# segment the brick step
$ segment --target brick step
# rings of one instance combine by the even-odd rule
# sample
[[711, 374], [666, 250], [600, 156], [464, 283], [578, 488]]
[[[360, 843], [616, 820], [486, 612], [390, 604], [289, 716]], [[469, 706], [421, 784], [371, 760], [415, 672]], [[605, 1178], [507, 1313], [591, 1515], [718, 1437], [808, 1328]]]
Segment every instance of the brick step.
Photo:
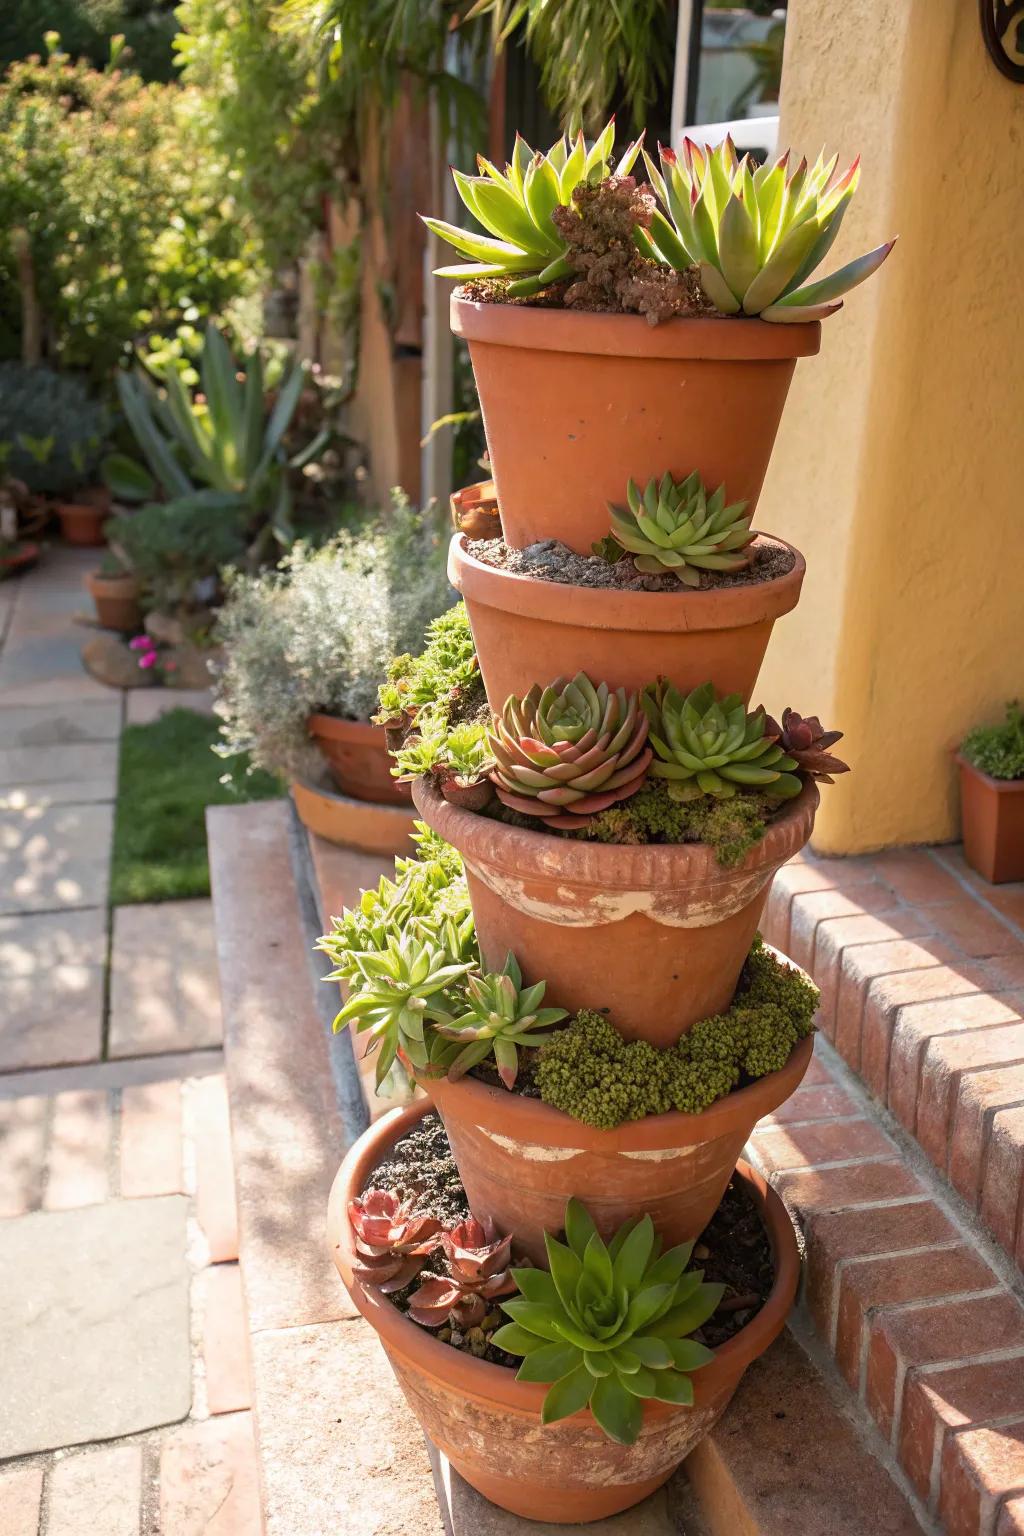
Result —
[[1024, 1316], [1018, 1271], [905, 1134], [882, 1124], [869, 1095], [821, 1036], [805, 1084], [776, 1113], [759, 1123], [746, 1152], [771, 1180], [803, 1230], [806, 1245], [803, 1302], [821, 1343], [834, 1356], [839, 1372], [873, 1421], [925, 1513], [951, 1536], [1024, 1536], [1024, 1380]]
[[[324, 1220], [328, 1188], [349, 1136], [332, 1087], [331, 1056], [342, 1040], [329, 1041], [326, 1008], [313, 994], [298, 892], [289, 855], [289, 812], [281, 802], [214, 809], [209, 816], [209, 840], [224, 1016], [226, 1073], [231, 1103], [241, 1268], [252, 1374], [252, 1399], [266, 1536], [494, 1536], [543, 1536], [561, 1529], [522, 1521], [487, 1504], [436, 1456], [432, 1457], [391, 1373], [374, 1332], [352, 1311], [325, 1249]], [[596, 1536], [824, 1536], [907, 1536], [924, 1529], [887, 1470], [885, 1449], [835, 1370], [812, 1361], [792, 1334], [787, 1334], [750, 1370], [720, 1426], [667, 1487], [634, 1511], [591, 1527]], [[375, 879], [380, 866], [320, 845], [314, 849], [322, 921]]]
[[958, 848], [892, 850], [869, 856], [841, 859], [801, 855], [780, 871], [773, 885], [763, 924], [765, 936], [811, 972], [823, 992], [818, 1025], [876, 1100], [902, 1126], [1020, 1268], [1024, 1256], [1024, 885], [989, 886], [968, 868]]

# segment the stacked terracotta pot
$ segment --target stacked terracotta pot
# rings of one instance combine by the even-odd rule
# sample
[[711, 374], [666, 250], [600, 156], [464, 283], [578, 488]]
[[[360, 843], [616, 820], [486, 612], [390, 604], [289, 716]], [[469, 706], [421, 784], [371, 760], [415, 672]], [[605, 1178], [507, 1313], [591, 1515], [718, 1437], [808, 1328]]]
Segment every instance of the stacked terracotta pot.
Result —
[[373, 854], [409, 853], [413, 820], [410, 790], [391, 776], [386, 737], [383, 727], [317, 712], [308, 719], [309, 734], [319, 750], [335, 790], [303, 780], [294, 780], [291, 791], [299, 816], [308, 829], [329, 841]]
[[[674, 319], [652, 328], [641, 318], [477, 303], [452, 298], [452, 329], [468, 342], [481, 402], [504, 538], [512, 549], [554, 539], [585, 555], [608, 531], [607, 503], [621, 501], [628, 481], [699, 471], [705, 483], [756, 505], [797, 359], [818, 352], [820, 324], [769, 325], [754, 319]], [[548, 1001], [569, 1009], [605, 1009], [623, 1037], [669, 1046], [697, 1021], [729, 1008], [776, 870], [810, 837], [818, 796], [812, 781], [778, 815], [739, 867], [724, 869], [704, 845], [618, 846], [565, 839], [453, 807], [423, 778], [413, 792], [421, 816], [463, 856], [483, 962], [495, 970], [513, 950], [527, 982], [546, 980]], [[643, 1434], [632, 1448], [606, 1442], [586, 1412], [539, 1430], [541, 1390], [424, 1337], [385, 1300], [352, 1282], [350, 1238], [340, 1215], [334, 1225], [339, 1265], [357, 1304], [380, 1331], [406, 1394], [431, 1436], [470, 1482], [508, 1509], [535, 1518], [582, 1521], [624, 1509], [659, 1485], [722, 1412], [744, 1368], [778, 1333], [796, 1289], [797, 1261], [793, 1233], [774, 1196], [755, 1181], [747, 1184], [762, 1208], [776, 1257], [776, 1288], [764, 1310], [696, 1377], [693, 1409], [646, 1405]], [[805, 1039], [782, 1070], [738, 1090], [700, 1114], [670, 1113], [598, 1131], [537, 1100], [470, 1078], [423, 1082], [443, 1119], [472, 1210], [513, 1234], [518, 1251], [544, 1263], [543, 1232], [560, 1230], [569, 1196], [581, 1198], [607, 1239], [625, 1219], [649, 1212], [666, 1244], [697, 1238], [720, 1203], [752, 1126], [800, 1085], [813, 1045]], [[582, 670], [596, 683], [639, 690], [661, 674], [684, 693], [706, 682], [750, 700], [774, 622], [797, 603], [805, 565], [795, 550], [788, 574], [758, 582], [667, 593], [572, 587], [502, 570], [474, 558], [462, 533], [451, 543], [450, 576], [465, 598], [490, 706], [498, 713], [508, 696]], [[351, 1197], [414, 1110], [394, 1125], [382, 1121], [341, 1172], [335, 1203]]]

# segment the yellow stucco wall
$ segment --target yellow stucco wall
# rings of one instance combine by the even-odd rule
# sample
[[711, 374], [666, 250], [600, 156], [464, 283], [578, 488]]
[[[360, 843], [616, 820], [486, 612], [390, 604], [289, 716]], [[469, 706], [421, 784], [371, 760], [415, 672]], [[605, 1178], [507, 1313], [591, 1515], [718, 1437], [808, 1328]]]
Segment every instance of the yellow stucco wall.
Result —
[[857, 852], [892, 844], [949, 840], [958, 834], [952, 749], [970, 725], [999, 716], [1005, 699], [1024, 694], [1024, 89], [999, 74], [984, 48], [975, 0], [790, 0], [783, 81], [782, 140], [814, 155], [823, 141], [845, 159], [863, 154], [863, 180], [832, 255], [835, 265], [897, 233], [901, 240], [881, 273], [847, 298], [845, 309], [824, 323], [821, 357], [800, 363], [756, 521], [793, 541], [806, 554], [808, 571], [800, 607], [775, 629], [758, 692], [774, 712], [787, 703], [845, 730], [844, 753], [855, 771], [824, 791], [813, 845], [823, 852]]

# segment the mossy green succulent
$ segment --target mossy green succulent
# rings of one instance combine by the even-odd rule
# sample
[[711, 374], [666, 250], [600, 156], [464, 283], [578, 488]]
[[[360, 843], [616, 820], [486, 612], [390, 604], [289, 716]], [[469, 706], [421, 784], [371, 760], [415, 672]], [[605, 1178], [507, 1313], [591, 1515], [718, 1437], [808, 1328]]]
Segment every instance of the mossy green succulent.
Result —
[[570, 835], [586, 840], [627, 845], [701, 843], [713, 848], [721, 867], [735, 867], [764, 836], [770, 816], [778, 805], [766, 795], [754, 792], [728, 799], [706, 796], [683, 802], [672, 799], [667, 781], [651, 779], [629, 800], [598, 814], [584, 831]]
[[436, 618], [427, 628], [425, 649], [418, 655], [402, 654], [391, 662], [386, 681], [380, 686], [376, 721], [387, 725], [398, 718], [417, 719], [427, 710], [443, 729], [450, 718], [466, 719], [485, 696], [477, 662], [475, 646], [464, 603], [459, 602]]
[[733, 1004], [724, 1014], [701, 1020], [671, 1048], [659, 1049], [644, 1041], [625, 1042], [605, 1015], [586, 1010], [538, 1052], [535, 1080], [543, 1101], [596, 1128], [611, 1129], [625, 1122], [673, 1110], [698, 1114], [746, 1080], [761, 1077], [784, 1066], [797, 1042], [811, 1032], [819, 993], [803, 974], [774, 957], [758, 937], [748, 957]]

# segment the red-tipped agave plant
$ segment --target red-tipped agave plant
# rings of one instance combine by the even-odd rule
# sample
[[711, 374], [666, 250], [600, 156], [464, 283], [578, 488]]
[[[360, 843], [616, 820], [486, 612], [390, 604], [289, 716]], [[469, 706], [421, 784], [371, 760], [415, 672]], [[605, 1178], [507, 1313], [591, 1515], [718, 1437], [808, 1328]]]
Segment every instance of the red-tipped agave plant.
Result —
[[511, 1237], [499, 1238], [492, 1222], [471, 1216], [450, 1231], [441, 1234], [441, 1241], [450, 1272], [445, 1276], [428, 1276], [409, 1300], [409, 1317], [426, 1327], [438, 1327], [449, 1321], [463, 1329], [479, 1326], [489, 1309], [488, 1303], [494, 1298], [512, 1293], [517, 1288], [509, 1270]]
[[522, 700], [510, 696], [500, 717], [495, 717], [488, 742], [497, 765], [491, 775], [501, 801], [512, 809], [557, 828], [578, 828], [586, 825], [591, 816], [634, 794], [643, 783], [653, 753], [646, 744], [648, 725], [637, 696], [621, 688], [612, 692], [605, 682], [596, 687], [582, 671], [570, 681], [560, 677], [544, 689], [536, 684]]
[[357, 1258], [353, 1265], [353, 1272], [358, 1279], [387, 1293], [396, 1292], [410, 1283], [419, 1273], [427, 1256], [441, 1243], [441, 1223], [434, 1217], [414, 1212], [412, 1201], [401, 1201], [394, 1193], [377, 1189], [370, 1189], [349, 1203], [348, 1215], [354, 1233]]

